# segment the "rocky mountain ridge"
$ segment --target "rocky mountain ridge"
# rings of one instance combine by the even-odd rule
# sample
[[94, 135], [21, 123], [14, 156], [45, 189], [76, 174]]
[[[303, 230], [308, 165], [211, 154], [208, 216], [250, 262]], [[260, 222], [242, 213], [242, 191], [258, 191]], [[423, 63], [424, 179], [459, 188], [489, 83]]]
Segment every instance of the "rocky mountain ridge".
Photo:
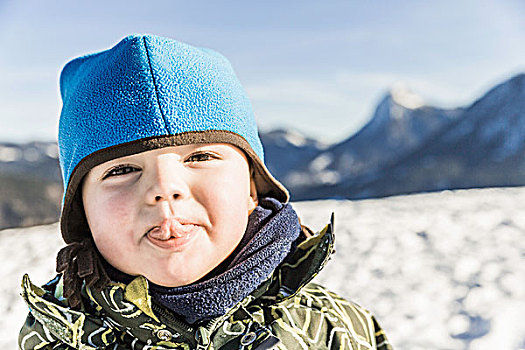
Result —
[[[525, 184], [525, 74], [521, 74], [496, 86], [468, 107], [447, 110], [424, 106], [411, 109], [404, 106], [390, 94], [383, 99], [369, 123], [353, 136], [320, 152], [311, 159], [305, 161], [303, 167], [291, 170], [282, 180], [294, 195], [294, 200], [329, 198], [366, 198], [450, 189], [484, 187], [517, 186]], [[304, 179], [303, 183], [294, 179]]]

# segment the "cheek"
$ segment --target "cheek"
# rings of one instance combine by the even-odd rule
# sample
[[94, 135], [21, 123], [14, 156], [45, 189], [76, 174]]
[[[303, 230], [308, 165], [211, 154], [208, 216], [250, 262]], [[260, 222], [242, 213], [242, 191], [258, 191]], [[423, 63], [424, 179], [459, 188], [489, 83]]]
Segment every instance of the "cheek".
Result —
[[133, 210], [132, 212], [133, 199], [131, 195], [124, 192], [122, 192], [97, 196], [89, 201], [89, 205], [86, 209], [86, 213], [88, 218], [88, 222], [95, 241], [110, 240], [114, 237], [115, 230], [126, 229], [126, 224], [131, 223]]
[[210, 238], [220, 245], [228, 245], [238, 241], [244, 233], [246, 228], [249, 213], [248, 200], [250, 197], [250, 185], [249, 178], [242, 173], [228, 173], [227, 175], [215, 176], [206, 181], [200, 181], [195, 185], [199, 188], [194, 193], [198, 202], [205, 207], [209, 220], [213, 227]]
[[227, 173], [225, 174], [218, 174], [214, 176], [210, 176], [196, 183], [195, 186], [199, 189], [193, 195], [200, 196], [208, 208], [214, 206], [225, 210], [240, 207], [247, 208], [247, 200], [250, 196], [250, 184], [249, 179], [244, 174], [232, 173]]
[[126, 261], [126, 257], [132, 252], [134, 248], [133, 219], [132, 198], [124, 193], [116, 194], [101, 196], [90, 202], [90, 209], [88, 219], [93, 238], [98, 249], [104, 258], [111, 264], [116, 267], [122, 269], [127, 267], [121, 264]]

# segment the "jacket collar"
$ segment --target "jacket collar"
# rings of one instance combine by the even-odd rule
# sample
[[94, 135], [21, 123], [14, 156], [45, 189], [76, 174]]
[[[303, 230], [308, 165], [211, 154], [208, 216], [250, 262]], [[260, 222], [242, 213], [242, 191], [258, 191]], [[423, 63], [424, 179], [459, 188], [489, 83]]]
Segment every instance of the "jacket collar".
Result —
[[256, 290], [251, 294], [257, 299], [261, 299], [263, 305], [272, 304], [293, 297], [297, 292], [314, 278], [324, 267], [334, 252], [334, 214], [332, 213], [330, 221], [319, 233], [310, 236], [306, 236], [303, 229], [302, 240], [297, 246], [295, 250], [274, 272], [270, 279], [265, 282]]

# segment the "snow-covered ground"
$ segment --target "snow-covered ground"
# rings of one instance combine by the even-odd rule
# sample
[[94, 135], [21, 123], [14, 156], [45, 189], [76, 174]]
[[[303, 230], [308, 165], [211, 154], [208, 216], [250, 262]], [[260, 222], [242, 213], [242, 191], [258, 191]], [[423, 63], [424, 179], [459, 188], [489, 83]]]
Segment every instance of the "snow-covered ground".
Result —
[[[385, 199], [354, 201], [313, 201], [294, 204], [304, 223], [315, 229], [321, 228], [329, 219], [331, 212], [335, 211], [336, 253], [332, 260], [318, 277], [318, 281], [374, 312], [383, 326], [396, 349], [496, 349], [511, 350], [525, 348], [525, 220], [525, 187], [519, 188], [472, 190], [394, 197]], [[18, 331], [28, 310], [18, 294], [22, 273], [28, 272], [34, 283], [45, 283], [53, 274], [55, 256], [61, 244], [57, 224], [23, 229], [0, 230], [0, 251], [5, 265], [0, 271], [2, 280], [0, 306], [0, 349], [15, 349]]]

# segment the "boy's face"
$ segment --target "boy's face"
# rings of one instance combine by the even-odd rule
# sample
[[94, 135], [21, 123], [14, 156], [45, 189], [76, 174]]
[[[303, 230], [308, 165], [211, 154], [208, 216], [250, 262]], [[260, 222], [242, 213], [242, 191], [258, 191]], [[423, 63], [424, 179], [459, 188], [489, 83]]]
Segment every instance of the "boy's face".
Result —
[[167, 147], [111, 160], [95, 167], [86, 175], [82, 187], [82, 197], [88, 223], [97, 247], [105, 259], [116, 268], [131, 275], [142, 275], [158, 285], [175, 287], [192, 283], [204, 276], [231, 254], [242, 238], [247, 225], [248, 216], [257, 204], [256, 187], [251, 177], [247, 158], [241, 150], [231, 144], [191, 144], [182, 146]]

